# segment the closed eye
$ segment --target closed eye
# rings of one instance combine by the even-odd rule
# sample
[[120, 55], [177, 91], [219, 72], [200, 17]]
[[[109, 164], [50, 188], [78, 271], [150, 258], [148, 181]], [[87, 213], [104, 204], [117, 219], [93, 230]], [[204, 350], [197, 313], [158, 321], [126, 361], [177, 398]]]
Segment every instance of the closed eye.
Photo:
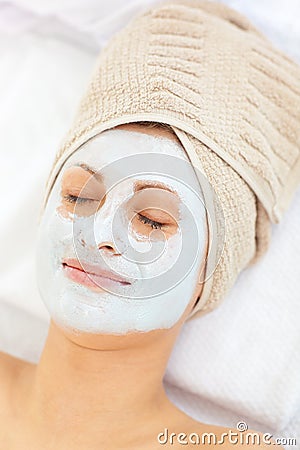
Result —
[[69, 202], [72, 203], [84, 203], [96, 201], [95, 199], [86, 198], [77, 196], [70, 194], [66, 194], [65, 196], [64, 194], [64, 199]]
[[[156, 221], [153, 220], [139, 213], [137, 213], [138, 220], [144, 224], [149, 225], [151, 228], [156, 229], [160, 229], [164, 226], [166, 226], [166, 224]], [[73, 204], [77, 203], [81, 204], [88, 203], [96, 201], [95, 199], [87, 198], [78, 196], [71, 194], [66, 194], [65, 196], [64, 194], [64, 199], [68, 202]]]
[[153, 229], [161, 229], [165, 224], [155, 221], [154, 221], [143, 215], [139, 213], [137, 215], [139, 220], [143, 223], [146, 224], [150, 225]]

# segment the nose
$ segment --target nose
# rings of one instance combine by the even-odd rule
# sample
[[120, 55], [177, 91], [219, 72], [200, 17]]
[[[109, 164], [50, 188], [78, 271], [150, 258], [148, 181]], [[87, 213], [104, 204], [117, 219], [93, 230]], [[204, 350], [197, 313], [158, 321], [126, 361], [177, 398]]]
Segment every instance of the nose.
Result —
[[121, 227], [116, 226], [116, 216], [118, 209], [118, 203], [113, 196], [117, 196], [113, 192], [109, 192], [107, 196], [107, 202], [98, 210], [96, 215], [94, 218], [93, 233], [94, 231], [94, 240], [100, 252], [108, 256], [117, 255], [121, 255], [120, 244], [120, 237]]
[[116, 255], [120, 255], [120, 253], [118, 253], [114, 245], [111, 241], [105, 241], [98, 244], [98, 248], [99, 250], [103, 250], [112, 254]]

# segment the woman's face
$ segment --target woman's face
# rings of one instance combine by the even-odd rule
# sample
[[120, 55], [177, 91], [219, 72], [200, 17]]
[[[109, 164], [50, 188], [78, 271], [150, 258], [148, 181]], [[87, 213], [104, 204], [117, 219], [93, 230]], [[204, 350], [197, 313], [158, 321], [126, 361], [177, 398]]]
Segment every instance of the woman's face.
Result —
[[54, 322], [66, 330], [91, 333], [126, 334], [130, 332], [146, 332], [158, 329], [171, 328], [181, 317], [190, 303], [196, 288], [206, 255], [207, 241], [206, 214], [198, 181], [183, 149], [171, 133], [157, 129], [144, 129], [140, 126], [124, 126], [101, 133], [76, 151], [64, 164], [50, 194], [40, 227], [37, 252], [38, 282], [41, 295]]

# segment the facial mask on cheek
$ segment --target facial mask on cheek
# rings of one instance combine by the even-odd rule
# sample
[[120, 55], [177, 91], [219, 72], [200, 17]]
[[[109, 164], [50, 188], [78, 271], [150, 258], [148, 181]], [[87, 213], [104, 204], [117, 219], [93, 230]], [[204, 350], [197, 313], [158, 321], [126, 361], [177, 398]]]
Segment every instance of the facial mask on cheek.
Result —
[[[124, 210], [124, 204], [132, 190], [133, 181], [128, 181], [127, 190], [119, 186], [110, 193], [103, 208], [92, 217], [80, 217], [75, 214], [70, 214], [65, 217], [57, 211], [61, 200], [59, 176], [52, 191], [40, 226], [37, 253], [38, 281], [40, 293], [53, 320], [61, 327], [78, 332], [116, 334], [122, 335], [131, 332], [146, 332], [157, 329], [172, 327], [179, 319], [190, 301], [198, 280], [199, 268], [204, 256], [206, 241], [206, 220], [204, 207], [195, 196], [186, 193], [179, 183], [171, 185], [176, 187], [183, 197], [185, 205], [180, 212], [180, 228], [174, 235], [164, 240], [142, 239], [137, 233], [130, 231]], [[62, 263], [65, 258], [76, 258], [85, 265], [102, 266], [131, 280], [131, 284], [96, 292], [66, 276]], [[115, 242], [117, 247], [123, 251], [117, 255], [97, 247], [103, 242]], [[116, 220], [117, 212], [119, 210], [120, 220]], [[158, 234], [162, 230], [153, 230]]]

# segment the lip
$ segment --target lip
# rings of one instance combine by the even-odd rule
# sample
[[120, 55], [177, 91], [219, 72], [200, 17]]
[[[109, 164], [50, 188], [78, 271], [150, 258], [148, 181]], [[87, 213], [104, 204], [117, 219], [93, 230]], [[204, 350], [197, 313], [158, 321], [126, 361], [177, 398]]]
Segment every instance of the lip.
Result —
[[83, 260], [82, 265], [77, 259], [71, 258], [67, 259], [63, 259], [62, 262], [63, 269], [66, 276], [76, 282], [84, 285], [91, 288], [98, 289], [102, 290], [102, 288], [113, 288], [119, 286], [127, 286], [131, 284], [129, 280], [124, 278], [113, 272], [108, 270], [102, 269], [98, 266], [86, 263]]

